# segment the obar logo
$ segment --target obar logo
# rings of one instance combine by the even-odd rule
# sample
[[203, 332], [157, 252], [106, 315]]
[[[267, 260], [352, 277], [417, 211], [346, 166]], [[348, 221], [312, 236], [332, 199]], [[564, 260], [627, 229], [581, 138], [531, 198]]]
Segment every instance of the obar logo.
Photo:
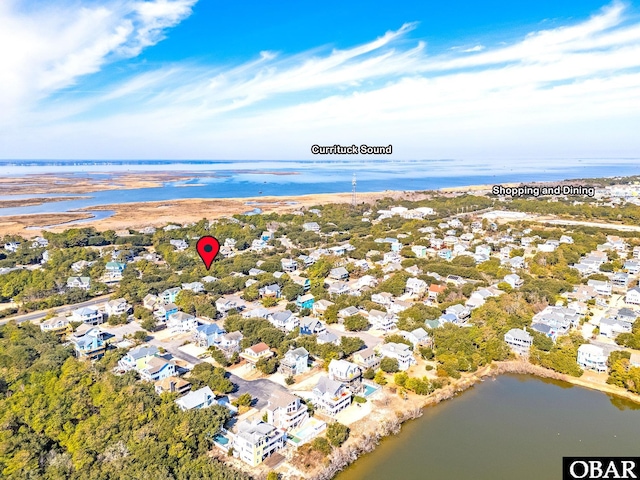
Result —
[[582, 479], [586, 480], [597, 479], [636, 479], [640, 478], [640, 457], [563, 457], [563, 480], [567, 480]]

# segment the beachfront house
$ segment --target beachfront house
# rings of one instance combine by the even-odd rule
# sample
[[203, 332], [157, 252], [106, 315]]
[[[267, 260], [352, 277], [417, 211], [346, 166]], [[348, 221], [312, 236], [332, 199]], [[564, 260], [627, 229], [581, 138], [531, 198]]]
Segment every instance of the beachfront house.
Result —
[[525, 330], [517, 328], [513, 328], [504, 335], [504, 339], [507, 344], [512, 350], [520, 355], [524, 355], [528, 354], [529, 350], [533, 343], [533, 337]]

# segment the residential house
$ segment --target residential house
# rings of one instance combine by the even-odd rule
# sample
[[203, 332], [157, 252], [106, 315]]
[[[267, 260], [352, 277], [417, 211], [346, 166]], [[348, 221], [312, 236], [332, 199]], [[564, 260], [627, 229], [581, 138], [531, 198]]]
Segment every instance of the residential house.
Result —
[[328, 300], [322, 299], [320, 300], [314, 303], [314, 304], [312, 308], [314, 315], [319, 316], [323, 316], [329, 306], [334, 305], [334, 303]]
[[128, 313], [132, 306], [128, 304], [124, 298], [119, 298], [117, 299], [108, 301], [105, 305], [105, 310], [106, 314], [110, 317], [116, 315], [120, 315]]
[[105, 270], [106, 268], [106, 277], [111, 280], [120, 280], [124, 271], [126, 267], [125, 263], [111, 261], [106, 263]]
[[261, 298], [268, 297], [279, 299], [281, 295], [281, 287], [277, 284], [272, 284], [263, 287], [259, 289], [259, 294]]
[[176, 251], [180, 252], [185, 250], [188, 248], [188, 244], [185, 240], [179, 239], [172, 239], [168, 242], [174, 247], [175, 251]]
[[371, 369], [377, 369], [380, 364], [380, 358], [375, 352], [374, 348], [366, 348], [358, 351], [353, 354], [353, 361], [364, 370]]
[[257, 276], [261, 274], [266, 273], [265, 271], [258, 268], [252, 268], [248, 271], [248, 275], [251, 276]]
[[467, 306], [460, 304], [456, 304], [448, 307], [445, 311], [446, 314], [454, 315], [455, 319], [454, 323], [459, 324], [463, 324], [467, 322], [470, 317], [470, 310]]
[[241, 349], [241, 343], [243, 336], [241, 332], [237, 331], [238, 332], [231, 332], [224, 334], [220, 337], [220, 341], [218, 346], [225, 354], [229, 358], [236, 353], [239, 353]]
[[150, 294], [147, 294], [143, 299], [143, 307], [149, 310], [154, 310], [162, 301], [158, 296]]
[[301, 309], [312, 309], [314, 305], [315, 299], [315, 297], [311, 294], [304, 294], [306, 295], [298, 296], [298, 297], [295, 302], [297, 307]]
[[640, 261], [636, 260], [628, 260], [624, 263], [623, 267], [629, 274], [634, 275], [640, 273]]
[[221, 342], [221, 337], [226, 333], [224, 329], [220, 328], [217, 324], [214, 323], [210, 324], [200, 325], [195, 328], [194, 335], [194, 339], [199, 346], [206, 348], [217, 345]]
[[580, 367], [584, 369], [593, 370], [597, 372], [603, 373], [607, 371], [607, 363], [608, 355], [605, 354], [602, 348], [595, 345], [587, 344], [582, 344], [578, 349], [577, 358], [577, 362]]
[[165, 393], [173, 393], [184, 394], [191, 389], [191, 383], [181, 378], [174, 376], [170, 376], [157, 381], [154, 386], [156, 393], [160, 394]]
[[416, 256], [416, 257], [421, 258], [425, 257], [427, 253], [427, 247], [425, 246], [419, 245], [415, 245], [411, 247], [411, 249]]
[[13, 241], [6, 243], [4, 246], [5, 250], [10, 251], [8, 252], [15, 253], [19, 249], [20, 245], [20, 243], [18, 242]]
[[257, 362], [263, 359], [267, 359], [274, 355], [274, 352], [271, 351], [266, 343], [262, 342], [247, 348], [239, 355], [255, 367]]
[[58, 335], [63, 335], [70, 332], [70, 326], [69, 319], [63, 316], [59, 316], [44, 320], [40, 323], [40, 327], [41, 331], [46, 332], [54, 333]]
[[345, 308], [338, 311], [337, 316], [342, 319], [344, 319], [348, 317], [360, 314], [361, 312], [359, 309], [354, 306], [350, 306]]
[[242, 317], [245, 318], [262, 318], [267, 319], [267, 318], [271, 313], [268, 309], [262, 308], [254, 308], [256, 309], [248, 310], [242, 312]]
[[400, 335], [411, 342], [414, 348], [421, 346], [431, 346], [432, 340], [427, 333], [423, 328], [419, 327], [411, 331], [399, 331]]
[[640, 287], [633, 287], [627, 291], [625, 298], [625, 303], [630, 304], [636, 305], [640, 305]]
[[81, 322], [92, 325], [97, 325], [103, 323], [103, 313], [99, 311], [96, 307], [88, 306], [90, 307], [82, 307], [77, 309], [72, 312], [72, 321], [77, 322]]
[[90, 289], [91, 281], [90, 277], [69, 277], [67, 280], [67, 288], [76, 288], [81, 289], [86, 291]]
[[336, 280], [344, 280], [348, 278], [349, 274], [346, 268], [342, 267], [332, 269], [329, 273], [329, 278]]
[[326, 327], [322, 322], [315, 318], [310, 317], [306, 317], [300, 320], [300, 335], [318, 335], [326, 332]]
[[398, 362], [399, 366], [399, 370], [407, 370], [415, 361], [411, 349], [408, 345], [390, 342], [391, 343], [384, 343], [377, 346], [378, 353], [383, 357], [395, 358]]
[[512, 269], [513, 270], [525, 268], [525, 262], [523, 257], [521, 256], [517, 256], [508, 260], [508, 263]]
[[350, 288], [348, 284], [343, 282], [338, 281], [331, 284], [327, 292], [331, 295], [339, 295], [349, 293], [350, 289]]
[[199, 325], [196, 317], [190, 314], [183, 312], [179, 311], [169, 315], [167, 322], [167, 328], [169, 328], [176, 332], [189, 332], [194, 330]]
[[289, 259], [285, 258], [281, 259], [281, 265], [284, 272], [289, 273], [295, 272], [298, 268], [298, 263], [294, 260], [290, 258]]
[[419, 297], [424, 294], [428, 287], [426, 282], [420, 279], [414, 277], [407, 279], [405, 291], [408, 295]]
[[285, 331], [290, 332], [299, 326], [299, 321], [298, 317], [294, 316], [291, 311], [285, 310], [269, 314], [267, 318], [275, 327]]
[[195, 391], [191, 391], [182, 397], [177, 399], [175, 402], [182, 411], [187, 411], [189, 410], [206, 408], [216, 403], [215, 396], [210, 387], [206, 386]]
[[623, 272], [617, 272], [612, 275], [611, 279], [611, 283], [613, 287], [622, 288], [626, 289], [630, 281], [630, 274]]
[[354, 395], [359, 393], [363, 390], [362, 381], [362, 371], [358, 365], [345, 360], [340, 360], [332, 359], [329, 364], [328, 369], [328, 373], [329, 379], [337, 381], [343, 384]]
[[154, 357], [149, 359], [146, 365], [139, 372], [142, 380], [155, 382], [176, 375], [176, 364], [161, 357]]
[[593, 287], [598, 295], [607, 296], [611, 296], [612, 292], [612, 287], [611, 283], [607, 281], [595, 280], [589, 280], [586, 285]]
[[236, 309], [234, 310], [240, 311], [244, 309], [246, 305], [239, 297], [235, 296], [225, 296], [220, 298], [215, 302], [216, 310], [223, 315], [227, 314], [231, 310]]
[[312, 392], [312, 402], [317, 409], [330, 416], [334, 416], [338, 413], [346, 408], [351, 404], [352, 398], [352, 394], [341, 382], [333, 380], [327, 377], [321, 376]]
[[318, 232], [320, 231], [320, 227], [317, 222], [307, 222], [302, 225], [303, 229], [306, 231]]
[[275, 391], [271, 396], [266, 407], [267, 423], [286, 430], [290, 430], [303, 424], [309, 417], [307, 406], [300, 398], [287, 392], [281, 391]]
[[528, 354], [529, 350], [533, 343], [533, 337], [525, 330], [517, 328], [513, 328], [504, 335], [504, 339], [508, 346], [515, 352], [521, 355], [525, 355]]
[[74, 346], [75, 354], [78, 359], [85, 359], [94, 360], [103, 356], [106, 350], [105, 335], [97, 326], [92, 328], [84, 329], [79, 328], [70, 338], [70, 342]]
[[408, 309], [409, 308], [413, 305], [411, 302], [395, 299], [391, 304], [387, 306], [387, 309], [389, 313], [394, 314], [398, 314], [403, 311]]
[[233, 448], [234, 456], [238, 456], [241, 460], [253, 467], [257, 466], [273, 453], [285, 447], [286, 439], [286, 434], [285, 430], [261, 421], [243, 421], [238, 426], [238, 432], [233, 438]]
[[71, 265], [71, 269], [75, 272], [78, 273], [82, 272], [85, 268], [89, 268], [95, 264], [95, 262], [91, 262], [83, 260], [81, 260], [76, 262]]
[[[422, 270], [416, 265], [414, 265], [403, 269], [413, 277], [416, 277], [422, 274]], [[425, 288], [426, 290], [426, 286], [425, 284]]]
[[382, 292], [374, 294], [371, 297], [371, 301], [386, 307], [390, 305], [393, 301], [393, 296], [391, 293], [385, 292]]
[[287, 376], [293, 376], [307, 372], [309, 369], [308, 363], [309, 359], [309, 353], [303, 346], [295, 349], [291, 349], [286, 353], [280, 363], [279, 372]]
[[166, 322], [172, 314], [178, 313], [178, 307], [172, 303], [162, 304], [154, 311], [154, 316]]
[[504, 277], [504, 282], [505, 282], [515, 289], [521, 287], [524, 283], [524, 282], [520, 277], [519, 275], [515, 274], [509, 274]]
[[557, 338], [558, 334], [557, 329], [549, 325], [541, 323], [532, 323], [531, 328], [532, 330], [545, 335], [550, 338], [555, 342]]
[[324, 344], [331, 343], [335, 345], [339, 345], [340, 341], [338, 337], [334, 334], [328, 331], [317, 335], [316, 339], [318, 344], [320, 345]]
[[630, 324], [611, 317], [606, 317], [601, 319], [599, 325], [600, 331], [600, 335], [604, 336], [608, 338], [615, 339], [619, 334], [624, 333], [630, 333], [632, 329], [632, 325]]
[[346, 251], [348, 247], [346, 246], [348, 245], [337, 245], [339, 246], [335, 246], [328, 248], [328, 249], [331, 255], [332, 254], [338, 256], [343, 256]]
[[303, 287], [303, 291], [305, 292], [309, 290], [311, 288], [310, 279], [305, 277], [302, 277], [298, 275], [291, 273], [290, 272], [289, 277], [294, 283], [295, 283]]
[[203, 283], [199, 282], [195, 281], [197, 282], [185, 283], [182, 284], [182, 289], [187, 290], [189, 290], [195, 293], [200, 293], [205, 291]]
[[446, 285], [431, 284], [428, 289], [428, 299], [432, 301], [437, 301], [438, 295], [442, 293], [447, 289]]
[[181, 290], [181, 287], [174, 287], [164, 290], [160, 295], [160, 297], [165, 304], [174, 303], [175, 303], [177, 296]]
[[399, 317], [393, 314], [373, 309], [368, 313], [368, 320], [371, 325], [373, 329], [388, 332], [395, 329]]
[[145, 367], [150, 359], [159, 355], [159, 351], [157, 347], [144, 345], [132, 349], [121, 358], [118, 363], [118, 367], [122, 370], [126, 372], [131, 370], [140, 371]]
[[370, 275], [364, 275], [355, 282], [355, 285], [357, 289], [369, 288], [372, 288], [376, 286], [378, 282], [376, 278], [374, 276]]

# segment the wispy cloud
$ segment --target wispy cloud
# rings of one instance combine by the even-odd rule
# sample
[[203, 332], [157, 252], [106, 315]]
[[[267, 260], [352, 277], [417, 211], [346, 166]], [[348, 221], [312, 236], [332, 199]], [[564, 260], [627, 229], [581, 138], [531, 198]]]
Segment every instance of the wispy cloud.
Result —
[[[294, 55], [256, 50], [255, 59], [239, 65], [174, 64], [103, 85], [97, 93], [83, 92], [79, 79], [106, 66], [113, 58], [131, 57], [161, 39], [166, 29], [187, 16], [194, 1], [158, 1], [141, 3], [124, 2], [77, 12], [72, 20], [50, 20], [52, 32], [71, 21], [71, 34], [47, 49], [41, 45], [45, 34], [23, 27], [41, 25], [40, 21], [16, 15], [12, 9], [0, 7], [0, 27], [19, 22], [35, 56], [44, 59], [27, 68], [14, 58], [14, 68], [1, 70], [18, 84], [35, 71], [36, 82], [23, 89], [15, 105], [17, 124], [3, 140], [5, 157], [43, 157], [308, 158], [311, 143], [393, 143], [399, 158], [499, 156], [614, 155], [637, 153], [640, 99], [640, 23], [626, 14], [625, 5], [615, 2], [583, 21], [529, 33], [514, 41], [492, 46], [486, 41], [471, 47], [429, 53], [426, 43], [409, 40], [417, 25], [410, 22], [367, 43], [339, 51], [323, 47]], [[109, 27], [89, 31], [96, 18], [105, 19]], [[37, 104], [26, 101], [24, 95], [36, 91], [41, 99]], [[76, 83], [50, 102], [44, 97]], [[36, 146], [28, 142], [35, 134], [40, 140]], [[0, 124], [10, 118], [0, 112]]]

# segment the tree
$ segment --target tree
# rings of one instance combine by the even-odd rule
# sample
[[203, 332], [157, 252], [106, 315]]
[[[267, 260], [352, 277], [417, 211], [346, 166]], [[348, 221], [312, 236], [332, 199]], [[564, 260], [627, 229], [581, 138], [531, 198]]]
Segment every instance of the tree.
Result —
[[311, 446], [314, 450], [320, 451], [323, 455], [328, 456], [331, 452], [332, 448], [329, 442], [326, 438], [322, 437], [317, 437], [312, 441]]
[[256, 364], [256, 368], [263, 373], [269, 375], [275, 373], [277, 369], [278, 365], [278, 360], [274, 357], [267, 359], [263, 358], [259, 360]]
[[156, 330], [157, 324], [156, 319], [152, 317], [144, 319], [140, 324], [142, 328], [150, 332], [152, 332]]
[[264, 297], [261, 302], [262, 302], [262, 305], [266, 308], [274, 307], [278, 303], [276, 298], [274, 297]]
[[374, 379], [375, 375], [376, 375], [374, 370], [371, 368], [369, 368], [363, 372], [363, 378], [366, 379], [370, 380]]
[[404, 387], [406, 383], [409, 378], [406, 372], [399, 372], [394, 374], [394, 383], [400, 387]]
[[140, 330], [135, 332], [134, 331], [133, 337], [136, 341], [141, 342], [145, 342], [148, 336], [148, 333], [145, 331]]
[[368, 321], [364, 317], [360, 315], [353, 315], [344, 319], [344, 325], [346, 330], [351, 331], [359, 331], [366, 330], [370, 325]]
[[237, 407], [242, 406], [250, 406], [253, 400], [250, 394], [248, 393], [243, 393], [236, 399], [232, 402], [233, 405]]
[[399, 364], [397, 359], [388, 357], [384, 357], [381, 361], [380, 366], [381, 370], [387, 373], [394, 373], [399, 371]]
[[382, 370], [378, 370], [374, 376], [374, 380], [377, 384], [382, 385], [386, 385], [387, 381], [383, 371]]
[[348, 356], [365, 346], [365, 342], [358, 337], [350, 337], [342, 336], [340, 339], [340, 348], [346, 357]]
[[327, 433], [326, 435], [329, 442], [332, 446], [337, 447], [341, 446], [349, 437], [350, 429], [346, 426], [337, 422], [335, 422], [327, 426]]

